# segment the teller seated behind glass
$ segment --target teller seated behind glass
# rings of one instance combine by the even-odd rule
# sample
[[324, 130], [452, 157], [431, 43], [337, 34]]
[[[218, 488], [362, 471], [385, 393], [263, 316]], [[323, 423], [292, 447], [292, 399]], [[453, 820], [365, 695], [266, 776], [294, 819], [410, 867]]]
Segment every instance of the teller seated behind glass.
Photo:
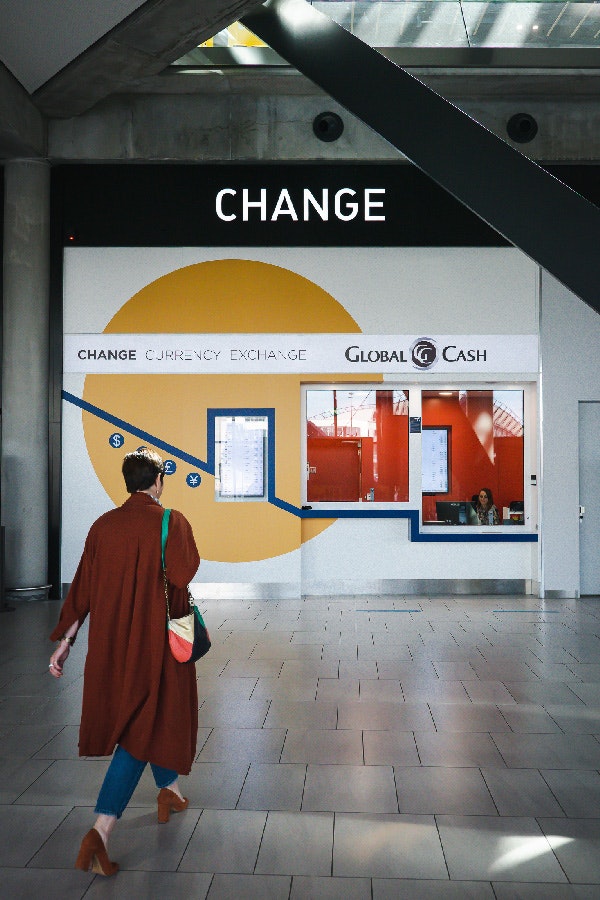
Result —
[[475, 509], [480, 525], [500, 525], [501, 521], [497, 507], [494, 505], [492, 491], [488, 488], [482, 488], [477, 496]]

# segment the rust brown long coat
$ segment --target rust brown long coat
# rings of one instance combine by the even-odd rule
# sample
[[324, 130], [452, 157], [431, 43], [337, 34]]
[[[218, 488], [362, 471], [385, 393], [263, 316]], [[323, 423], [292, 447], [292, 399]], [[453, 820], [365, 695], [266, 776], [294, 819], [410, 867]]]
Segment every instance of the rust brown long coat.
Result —
[[[120, 507], [103, 514], [90, 529], [79, 566], [51, 637], [55, 641], [77, 620], [81, 624], [90, 615], [79, 744], [80, 756], [110, 756], [118, 743], [134, 757], [188, 775], [196, 750], [198, 710], [195, 665], [177, 663], [169, 651], [166, 628], [166, 609], [161, 566], [161, 526], [163, 509], [146, 493], [135, 493]], [[181, 512], [171, 511], [165, 557], [170, 589], [171, 615], [176, 618], [189, 612], [186, 587], [200, 563], [191, 527]]]

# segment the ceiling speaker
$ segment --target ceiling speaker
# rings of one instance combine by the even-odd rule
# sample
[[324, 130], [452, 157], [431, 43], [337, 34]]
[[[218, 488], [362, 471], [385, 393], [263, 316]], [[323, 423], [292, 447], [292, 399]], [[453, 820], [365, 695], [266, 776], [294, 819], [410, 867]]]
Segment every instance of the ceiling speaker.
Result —
[[514, 115], [508, 120], [506, 128], [508, 135], [512, 141], [519, 143], [528, 143], [534, 139], [538, 131], [538, 125], [534, 117], [526, 113], [519, 113]]
[[323, 112], [316, 116], [313, 122], [313, 132], [318, 139], [324, 142], [332, 142], [338, 139], [344, 131], [344, 124], [340, 116], [333, 112]]

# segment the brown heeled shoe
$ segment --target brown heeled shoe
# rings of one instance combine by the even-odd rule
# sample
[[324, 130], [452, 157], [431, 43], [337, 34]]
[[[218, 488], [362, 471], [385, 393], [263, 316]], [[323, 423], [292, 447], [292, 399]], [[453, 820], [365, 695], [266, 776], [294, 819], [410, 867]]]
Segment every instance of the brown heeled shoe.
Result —
[[94, 873], [109, 876], [113, 875], [119, 870], [119, 864], [109, 860], [105, 846], [99, 833], [93, 827], [83, 838], [75, 864], [75, 868], [88, 872], [91, 869]]
[[162, 788], [159, 793], [157, 798], [158, 806], [158, 822], [162, 824], [169, 822], [170, 812], [179, 812], [188, 808], [189, 802], [188, 798], [180, 799], [177, 794], [167, 788]]

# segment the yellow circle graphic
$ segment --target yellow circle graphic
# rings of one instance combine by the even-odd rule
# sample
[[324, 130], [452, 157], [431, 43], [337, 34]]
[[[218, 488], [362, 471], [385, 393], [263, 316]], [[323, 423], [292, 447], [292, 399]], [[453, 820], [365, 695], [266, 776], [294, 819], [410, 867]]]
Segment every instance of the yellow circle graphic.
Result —
[[[357, 323], [336, 299], [310, 280], [284, 267], [251, 260], [223, 259], [182, 267], [148, 284], [125, 303], [108, 324], [104, 333], [212, 334], [285, 333], [360, 333]], [[275, 409], [275, 486], [277, 497], [298, 508], [301, 504], [302, 476], [299, 451], [303, 433], [300, 412], [301, 384], [325, 380], [318, 372], [304, 375], [88, 375], [85, 380], [84, 400], [192, 457], [207, 461], [207, 409], [270, 408]], [[191, 522], [202, 558], [227, 562], [254, 561], [282, 555], [324, 530], [333, 520], [304, 520], [267, 502], [216, 503], [213, 476], [155, 446], [163, 458], [173, 458], [177, 471], [165, 477], [164, 505], [181, 510]], [[100, 481], [116, 506], [124, 501], [124, 488], [120, 470], [121, 456], [146, 442], [124, 431], [125, 445], [115, 452], [107, 441], [116, 428], [95, 415], [83, 412], [85, 437], [90, 459]], [[193, 470], [201, 474], [201, 485], [191, 490], [185, 479]], [[335, 376], [336, 381], [351, 381], [350, 376]]]

